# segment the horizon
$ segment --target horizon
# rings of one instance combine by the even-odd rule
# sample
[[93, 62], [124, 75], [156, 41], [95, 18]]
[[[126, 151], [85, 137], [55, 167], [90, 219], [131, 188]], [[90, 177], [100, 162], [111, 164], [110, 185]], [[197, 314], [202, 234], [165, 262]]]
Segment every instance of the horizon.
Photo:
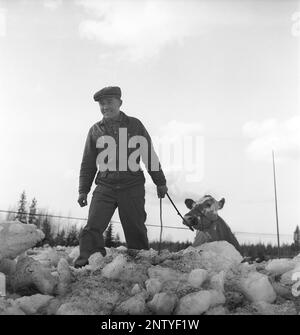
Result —
[[[0, 168], [0, 209], [5, 210], [17, 203], [21, 192], [25, 189], [29, 202], [35, 196], [39, 207], [64, 216], [87, 217], [89, 205], [81, 209], [77, 203], [79, 170], [85, 141], [89, 128], [102, 118], [98, 105], [93, 100], [93, 94], [104, 86], [121, 86], [123, 104], [121, 110], [141, 120], [151, 136], [164, 170], [170, 195], [183, 216], [187, 211], [184, 198], [200, 199], [204, 194], [212, 194], [217, 200], [224, 197], [227, 202], [219, 214], [234, 232], [258, 233], [267, 241], [267, 234], [276, 234], [276, 221], [272, 164], [272, 149], [275, 153], [280, 239], [289, 238], [300, 221], [300, 63], [300, 0], [279, 1], [179, 1], [132, 0], [116, 1], [70, 0], [14, 1], [0, 0], [0, 151], [2, 156]], [[159, 201], [156, 195], [156, 188], [146, 171], [146, 225], [159, 225]], [[163, 222], [165, 226], [182, 227], [181, 220], [167, 198], [163, 202]], [[194, 232], [164, 229], [163, 238], [193, 240]], [[172, 161], [170, 153], [178, 147], [185, 148], [177, 162]], [[149, 239], [159, 239], [159, 228], [148, 226]], [[190, 152], [184, 145], [193, 139]], [[123, 239], [123, 230], [118, 226], [117, 231]], [[89, 204], [95, 183], [87, 199]], [[120, 220], [116, 211], [112, 220]]]
[[[52, 219], [51, 223], [54, 230], [52, 231], [54, 235], [63, 230], [67, 231], [71, 229], [75, 226], [78, 230], [85, 225], [82, 221], [86, 221], [88, 218], [78, 218], [70, 216], [66, 216], [55, 214], [51, 214], [48, 210], [44, 208], [40, 209], [37, 206], [37, 214], [36, 218], [46, 216]], [[277, 234], [267, 233], [255, 233], [232, 231], [238, 239], [241, 244], [261, 243], [266, 245], [270, 244], [273, 246], [277, 246]], [[290, 244], [294, 243], [294, 231], [289, 234], [280, 234], [280, 246], [286, 244]], [[166, 238], [161, 241], [166, 242], [182, 242], [184, 243], [189, 242], [193, 243], [193, 236], [188, 236], [185, 241], [183, 239], [176, 241], [168, 234]], [[11, 209], [6, 211], [4, 210], [0, 210], [0, 222], [7, 220], [3, 217], [9, 214], [17, 214], [17, 204], [14, 211], [12, 207]], [[185, 228], [183, 224], [182, 227], [169, 226], [163, 227], [163, 230], [176, 229], [184, 230], [189, 233], [189, 228]], [[115, 236], [118, 235], [122, 243], [126, 243], [125, 242], [124, 234], [120, 233], [120, 229], [118, 229], [117, 232], [112, 231]], [[121, 222], [116, 220], [110, 220], [115, 230], [117, 223], [117, 227], [121, 228]], [[160, 225], [150, 225], [146, 223], [146, 226], [149, 230], [149, 227], [155, 227], [154, 230], [160, 230]], [[158, 239], [153, 239], [149, 238], [149, 242], [158, 242]], [[297, 225], [294, 230], [299, 229], [299, 225]], [[29, 214], [28, 209], [25, 213]], [[63, 224], [60, 222], [63, 221]]]

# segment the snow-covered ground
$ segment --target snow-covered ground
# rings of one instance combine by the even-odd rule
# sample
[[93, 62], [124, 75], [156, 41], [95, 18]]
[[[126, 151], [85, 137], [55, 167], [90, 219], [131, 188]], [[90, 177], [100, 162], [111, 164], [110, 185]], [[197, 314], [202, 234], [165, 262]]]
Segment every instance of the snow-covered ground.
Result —
[[159, 253], [154, 250], [131, 250], [124, 247], [107, 249], [107, 256], [103, 257], [99, 252], [90, 257], [88, 265], [80, 269], [74, 269], [73, 264], [79, 253], [78, 247], [52, 247], [35, 248], [34, 245], [44, 237], [34, 226], [13, 222], [0, 223], [0, 270], [6, 277], [6, 296], [0, 298], [0, 315], [34, 314], [61, 315], [154, 315], [176, 315], [225, 314], [230, 315], [253, 314], [267, 314], [300, 315], [300, 297], [297, 288], [300, 284], [300, 255], [292, 259], [279, 259], [257, 264], [242, 263], [242, 257], [234, 247], [225, 241], [208, 243], [196, 248], [190, 247], [175, 253], [164, 250]]

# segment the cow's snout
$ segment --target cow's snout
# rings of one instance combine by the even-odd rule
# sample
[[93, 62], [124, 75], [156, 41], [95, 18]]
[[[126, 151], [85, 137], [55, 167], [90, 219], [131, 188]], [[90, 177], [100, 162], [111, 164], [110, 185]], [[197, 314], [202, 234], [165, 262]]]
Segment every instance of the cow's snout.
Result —
[[184, 224], [188, 223], [189, 226], [192, 226], [197, 224], [197, 218], [194, 216], [189, 215], [185, 215], [184, 218], [184, 222], [183, 222]]

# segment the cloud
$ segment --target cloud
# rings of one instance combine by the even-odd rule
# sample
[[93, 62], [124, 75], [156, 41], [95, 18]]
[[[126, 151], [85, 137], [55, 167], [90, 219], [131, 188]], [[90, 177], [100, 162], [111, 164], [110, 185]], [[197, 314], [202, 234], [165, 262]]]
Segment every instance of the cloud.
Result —
[[243, 131], [245, 136], [251, 139], [251, 141], [246, 150], [246, 151], [250, 158], [255, 159], [263, 159], [261, 160], [271, 159], [271, 153], [274, 149], [277, 158], [281, 159], [294, 159], [300, 157], [300, 115], [296, 115], [284, 121], [280, 121], [276, 119], [268, 119], [261, 122], [249, 121], [243, 127]]
[[[200, 193], [195, 191], [191, 190], [186, 181], [186, 177], [184, 173], [176, 172], [165, 172], [164, 170], [165, 176], [167, 181], [168, 193], [171, 198], [175, 203], [184, 203], [185, 198], [191, 198], [196, 199], [200, 198]], [[157, 195], [156, 188], [150, 178], [148, 178], [145, 187], [146, 191], [149, 196], [150, 203], [157, 204]], [[168, 199], [167, 203], [170, 204]]]
[[6, 10], [2, 8], [0, 8], [0, 37], [2, 37], [6, 36], [6, 29], [7, 25], [6, 18]]
[[54, 11], [55, 10], [59, 8], [62, 4], [62, 0], [44, 0], [44, 7], [46, 7], [46, 8]]
[[[157, 153], [167, 180], [167, 185], [169, 189], [169, 193], [177, 201], [184, 201], [185, 198], [190, 197], [199, 197], [199, 194], [193, 191], [193, 185], [199, 185], [204, 175], [204, 147], [203, 126], [199, 123], [188, 123], [172, 120], [159, 129], [157, 135], [152, 137], [154, 147]], [[147, 185], [150, 195], [152, 187], [152, 180], [147, 181]], [[152, 195], [156, 198], [156, 191], [152, 189]], [[192, 190], [192, 191], [187, 192], [183, 190]]]
[[187, 178], [189, 173], [194, 172], [196, 170], [203, 169], [202, 165], [204, 153], [204, 147], [203, 126], [199, 123], [188, 123], [172, 120], [158, 130], [158, 135], [153, 137], [154, 146], [159, 154], [160, 160], [167, 172], [183, 173]]
[[164, 136], [170, 140], [171, 141], [175, 141], [185, 136], [199, 135], [203, 133], [203, 125], [200, 123], [195, 122], [191, 123], [182, 122], [175, 120], [171, 120], [164, 126], [159, 129], [159, 134], [160, 136]]
[[79, 28], [80, 36], [90, 39], [94, 39], [110, 47], [122, 48], [121, 56], [134, 61], [157, 56], [163, 47], [170, 43], [179, 42], [189, 34], [189, 27], [186, 20], [182, 20], [179, 15], [179, 6], [171, 13], [169, 3], [152, 1], [111, 1], [92, 2], [82, 2], [85, 8], [92, 10], [96, 18], [83, 21]]
[[108, 53], [133, 61], [138, 61], [147, 59], [157, 57], [164, 47], [173, 44], [184, 45], [184, 40], [188, 37], [198, 36], [206, 32], [209, 26], [214, 25], [226, 24], [231, 25], [235, 23], [240, 24], [248, 24], [251, 20], [251, 13], [240, 7], [235, 5], [230, 7], [230, 12], [222, 2], [193, 1], [147, 0], [142, 1], [132, 0], [121, 0], [123, 1], [105, 0], [100, 1], [92, 0], [80, 0], [76, 3], [85, 9], [89, 18], [81, 22], [79, 29], [80, 37], [98, 41], [109, 48]]

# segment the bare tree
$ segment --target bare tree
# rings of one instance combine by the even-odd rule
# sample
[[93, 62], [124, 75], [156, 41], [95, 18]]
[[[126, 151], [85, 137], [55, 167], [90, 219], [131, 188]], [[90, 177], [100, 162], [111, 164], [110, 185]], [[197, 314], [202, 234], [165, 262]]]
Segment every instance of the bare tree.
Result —
[[20, 197], [18, 210], [17, 211], [17, 215], [16, 213], [15, 219], [17, 219], [21, 222], [23, 223], [27, 223], [27, 215], [26, 208], [27, 204], [26, 195], [25, 191], [23, 191]]
[[33, 197], [29, 210], [29, 214], [28, 223], [31, 224], [35, 224], [36, 222], [37, 203], [37, 200], [34, 198]]

